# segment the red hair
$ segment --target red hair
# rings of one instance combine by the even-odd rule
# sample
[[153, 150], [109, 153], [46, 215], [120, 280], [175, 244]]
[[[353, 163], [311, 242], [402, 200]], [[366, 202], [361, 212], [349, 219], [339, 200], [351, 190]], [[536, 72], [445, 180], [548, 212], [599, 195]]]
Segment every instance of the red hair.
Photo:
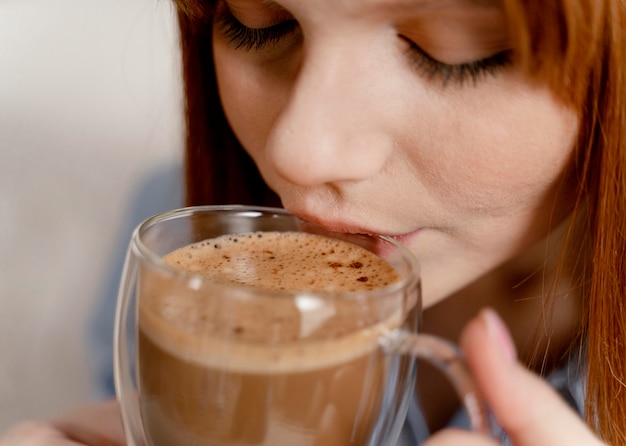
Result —
[[[626, 311], [624, 307], [626, 291], [626, 115], [623, 111], [626, 99], [626, 7], [624, 2], [611, 0], [557, 0], [549, 2], [542, 0], [506, 0], [515, 46], [522, 65], [532, 77], [546, 83], [561, 100], [579, 111], [581, 126], [577, 143], [576, 165], [579, 184], [574, 222], [583, 226], [577, 231], [569, 230], [565, 261], [586, 257], [580, 280], [583, 297], [583, 319], [580, 327], [586, 343], [587, 392], [586, 397], [586, 419], [608, 444], [626, 444]], [[575, 246], [591, 251], [587, 253], [576, 252]]]

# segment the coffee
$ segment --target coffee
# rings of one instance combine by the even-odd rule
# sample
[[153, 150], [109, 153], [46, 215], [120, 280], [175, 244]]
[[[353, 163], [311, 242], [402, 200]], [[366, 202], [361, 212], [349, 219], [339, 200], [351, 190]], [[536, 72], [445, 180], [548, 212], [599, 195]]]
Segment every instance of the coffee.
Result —
[[[390, 285], [399, 280], [398, 274], [385, 260], [353, 244], [312, 234], [264, 232], [226, 236], [186, 246], [163, 257], [167, 265], [195, 275], [167, 275], [146, 269], [142, 270], [139, 285], [139, 331], [138, 338], [140, 402], [144, 423], [154, 446], [237, 445], [359, 445], [365, 443], [377, 418], [390, 364], [377, 346], [381, 333], [397, 327], [401, 321], [399, 295], [357, 294]], [[354, 294], [348, 298], [321, 298], [347, 292]], [[249, 294], [251, 289], [257, 292], [252, 300]]]
[[194, 244], [175, 251], [166, 256], [164, 260], [171, 265], [192, 273], [196, 273], [216, 281], [253, 286], [270, 291], [288, 291], [293, 292], [306, 291], [336, 293], [369, 290], [386, 286], [398, 280], [398, 274], [387, 262], [369, 251], [350, 243], [313, 234], [289, 232], [258, 232], [250, 234], [228, 235]]

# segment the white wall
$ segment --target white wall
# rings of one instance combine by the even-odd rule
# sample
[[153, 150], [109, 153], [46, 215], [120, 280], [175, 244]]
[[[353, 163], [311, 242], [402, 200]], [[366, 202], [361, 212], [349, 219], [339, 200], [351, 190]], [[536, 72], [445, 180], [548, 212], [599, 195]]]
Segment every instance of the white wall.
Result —
[[124, 247], [135, 224], [148, 215], [180, 204], [180, 167], [182, 155], [182, 108], [179, 81], [176, 25], [170, 0], [0, 0], [0, 431], [20, 418], [45, 416], [97, 395], [94, 350], [94, 312], [110, 310], [117, 283]]

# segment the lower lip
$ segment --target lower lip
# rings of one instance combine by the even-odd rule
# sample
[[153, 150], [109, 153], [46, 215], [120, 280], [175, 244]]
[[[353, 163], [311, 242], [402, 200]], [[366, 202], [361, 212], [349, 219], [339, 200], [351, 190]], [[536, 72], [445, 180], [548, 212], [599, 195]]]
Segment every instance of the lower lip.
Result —
[[416, 236], [421, 232], [421, 228], [417, 230], [410, 233], [399, 235], [390, 236], [390, 238], [392, 238], [398, 242], [403, 245], [408, 246], [412, 239]]
[[[341, 225], [337, 225], [327, 222], [323, 222], [311, 216], [305, 216], [307, 217], [300, 216], [304, 221], [308, 221], [320, 226], [325, 229], [333, 232], [342, 233], [367, 235], [371, 237], [376, 235], [375, 233], [367, 232], [351, 231]], [[396, 235], [384, 235], [405, 246], [409, 245], [410, 241], [420, 233], [422, 230], [421, 228], [408, 233]]]
[[[409, 233], [400, 235], [388, 236], [382, 236], [388, 240], [390, 239], [396, 242], [408, 250], [410, 241], [414, 239], [420, 231], [420, 230]], [[388, 241], [384, 241], [380, 238], [376, 245], [376, 252], [380, 257], [386, 258], [391, 252], [395, 252], [395, 249], [391, 246], [392, 244]]]

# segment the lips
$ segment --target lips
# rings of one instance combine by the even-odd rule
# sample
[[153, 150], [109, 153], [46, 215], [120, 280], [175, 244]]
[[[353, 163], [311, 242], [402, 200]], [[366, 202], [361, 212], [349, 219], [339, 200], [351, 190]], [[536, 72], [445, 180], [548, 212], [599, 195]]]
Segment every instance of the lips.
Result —
[[408, 246], [409, 243], [411, 239], [417, 235], [418, 233], [422, 231], [422, 229], [418, 229], [412, 232], [400, 235], [390, 235], [390, 237], [394, 239], [398, 242], [406, 246]]
[[327, 230], [334, 232], [354, 234], [377, 235], [381, 235], [378, 231], [343, 221], [337, 221], [327, 220], [314, 215], [298, 212], [289, 211], [303, 220], [313, 223]]
[[396, 234], [386, 232], [344, 221], [332, 220], [326, 220], [317, 216], [299, 212], [294, 214], [304, 220], [315, 224], [327, 230], [340, 233], [374, 235], [383, 235], [392, 238], [403, 245], [407, 245], [413, 237], [417, 235], [422, 230], [419, 229], [404, 233]]

